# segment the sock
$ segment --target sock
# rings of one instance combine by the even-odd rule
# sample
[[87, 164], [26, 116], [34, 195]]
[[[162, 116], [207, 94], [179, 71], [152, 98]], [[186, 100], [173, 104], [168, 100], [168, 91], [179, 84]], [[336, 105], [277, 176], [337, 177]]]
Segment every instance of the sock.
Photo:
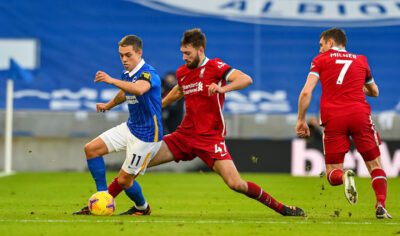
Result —
[[144, 197], [140, 186], [138, 182], [134, 180], [134, 182], [132, 186], [124, 190], [127, 195], [131, 200], [135, 202], [136, 207], [139, 209], [138, 207], [141, 207], [147, 204], [147, 203]]
[[110, 184], [108, 187], [108, 190], [109, 194], [113, 196], [113, 198], [117, 197], [123, 190], [123, 189], [118, 183], [118, 177], [116, 177]]
[[327, 175], [328, 182], [333, 186], [339, 185], [343, 184], [343, 170], [339, 169], [332, 169]]
[[248, 189], [246, 195], [247, 196], [258, 201], [272, 209], [276, 211], [276, 212], [280, 212], [282, 210], [283, 206], [283, 204], [282, 204], [274, 199], [274, 198], [264, 191], [259, 186], [254, 183], [250, 182], [247, 182], [248, 186]]
[[97, 191], [107, 191], [106, 172], [106, 170], [104, 160], [102, 156], [101, 156], [96, 157], [91, 159], [87, 159], [88, 167], [94, 180], [95, 180]]
[[377, 206], [379, 202], [384, 208], [385, 206], [385, 202], [387, 194], [387, 179], [384, 170], [380, 169], [374, 169], [371, 173], [372, 185], [372, 189], [373, 187], [376, 197], [377, 201], [376, 206]]

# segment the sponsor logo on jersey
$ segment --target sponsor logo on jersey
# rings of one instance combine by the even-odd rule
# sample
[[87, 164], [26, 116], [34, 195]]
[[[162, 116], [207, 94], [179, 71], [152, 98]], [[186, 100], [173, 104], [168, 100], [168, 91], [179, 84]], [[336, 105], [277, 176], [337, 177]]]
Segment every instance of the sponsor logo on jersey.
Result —
[[138, 102], [138, 101], [136, 97], [137, 96], [126, 96], [127, 103], [130, 104], [137, 104]]
[[197, 82], [195, 83], [189, 84], [187, 85], [183, 85], [182, 87], [184, 95], [186, 95], [198, 92], [203, 91], [203, 83], [201, 82]]
[[186, 77], [187, 76], [183, 76], [180, 81], [182, 82]]
[[398, 0], [331, 0], [327, 1], [315, 0], [208, 0], [196, 1], [178, 0], [125, 0], [133, 2], [161, 11], [167, 12], [173, 14], [203, 16], [212, 16], [226, 19], [232, 21], [245, 22], [255, 24], [319, 27], [330, 27], [334, 25], [338, 27], [346, 26], [348, 27], [373, 26], [400, 25], [400, 5]]
[[146, 80], [151, 81], [151, 74], [148, 72], [143, 72], [140, 76], [141, 79], [145, 79]]

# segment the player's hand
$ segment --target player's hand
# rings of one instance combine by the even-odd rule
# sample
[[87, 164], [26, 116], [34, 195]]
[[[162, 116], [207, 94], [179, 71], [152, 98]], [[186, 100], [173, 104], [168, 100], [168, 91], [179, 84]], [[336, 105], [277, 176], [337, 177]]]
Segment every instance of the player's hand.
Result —
[[298, 121], [296, 127], [296, 133], [299, 137], [303, 138], [311, 136], [310, 135], [310, 131], [308, 126], [306, 122], [304, 121]]
[[212, 96], [217, 93], [224, 93], [224, 92], [223, 88], [214, 83], [213, 83], [209, 85], [206, 85], [206, 86], [208, 89], [208, 95], [211, 96]]
[[96, 103], [96, 108], [97, 112], [107, 112], [105, 111], [110, 110], [107, 105], [108, 104], [102, 103]]
[[110, 84], [112, 83], [113, 78], [110, 77], [107, 73], [100, 71], [99, 70], [96, 74], [94, 81], [95, 82], [104, 82]]

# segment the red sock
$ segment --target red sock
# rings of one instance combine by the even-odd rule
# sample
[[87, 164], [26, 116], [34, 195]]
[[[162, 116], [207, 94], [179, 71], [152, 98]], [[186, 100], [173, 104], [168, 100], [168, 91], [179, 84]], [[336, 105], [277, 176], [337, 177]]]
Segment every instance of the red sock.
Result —
[[113, 196], [113, 198], [117, 197], [119, 194], [119, 193], [123, 191], [123, 189], [118, 183], [118, 177], [116, 177], [110, 184], [108, 187], [108, 190], [109, 194]]
[[282, 209], [283, 205], [279, 202], [274, 199], [274, 198], [264, 191], [257, 185], [256, 184], [251, 182], [247, 182], [248, 186], [248, 189], [246, 194], [247, 196], [256, 200], [257, 200], [263, 204], [276, 211], [276, 212], [280, 212]]
[[343, 184], [343, 170], [339, 169], [332, 169], [327, 175], [328, 182], [333, 186], [339, 185]]
[[377, 206], [379, 202], [384, 208], [385, 206], [385, 202], [387, 194], [387, 179], [384, 170], [380, 169], [374, 169], [371, 174], [372, 183], [372, 187], [374, 190], [376, 197], [377, 201], [376, 206]]

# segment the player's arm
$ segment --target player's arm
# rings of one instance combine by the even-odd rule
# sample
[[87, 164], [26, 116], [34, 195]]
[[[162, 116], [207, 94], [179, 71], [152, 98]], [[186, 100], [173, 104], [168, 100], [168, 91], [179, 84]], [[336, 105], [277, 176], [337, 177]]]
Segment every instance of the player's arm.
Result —
[[227, 81], [231, 82], [225, 85], [226, 86], [221, 87], [214, 83], [211, 84], [207, 86], [208, 88], [208, 94], [211, 96], [215, 94], [216, 93], [226, 93], [231, 91], [238, 90], [242, 89], [252, 84], [253, 82], [251, 78], [251, 77], [244, 73], [239, 70], [235, 70], [228, 76]]
[[365, 94], [370, 97], [378, 97], [379, 95], [379, 91], [378, 87], [374, 81], [373, 82], [373, 78], [372, 81], [365, 84], [364, 85], [363, 89]]
[[108, 110], [110, 110], [114, 107], [126, 101], [126, 97], [124, 91], [122, 90], [120, 90], [112, 100], [111, 100], [107, 103], [98, 103], [96, 104], [96, 108], [97, 112], [104, 112]]
[[299, 96], [298, 107], [298, 119], [296, 127], [296, 132], [298, 136], [303, 137], [308, 137], [310, 134], [309, 128], [306, 122], [306, 113], [310, 104], [312, 96], [312, 93], [314, 89], [318, 82], [319, 78], [314, 74], [310, 73], [308, 76], [307, 80]]
[[148, 82], [150, 81], [142, 80], [138, 79], [135, 83], [124, 81], [110, 77], [107, 73], [100, 71], [96, 72], [96, 76], [94, 81], [97, 82], [104, 82], [115, 86], [128, 93], [135, 95], [140, 96], [149, 91], [151, 87], [151, 83]]
[[163, 108], [174, 102], [179, 100], [180, 99], [184, 96], [182, 89], [179, 85], [175, 85], [171, 91], [162, 99], [162, 108]]

